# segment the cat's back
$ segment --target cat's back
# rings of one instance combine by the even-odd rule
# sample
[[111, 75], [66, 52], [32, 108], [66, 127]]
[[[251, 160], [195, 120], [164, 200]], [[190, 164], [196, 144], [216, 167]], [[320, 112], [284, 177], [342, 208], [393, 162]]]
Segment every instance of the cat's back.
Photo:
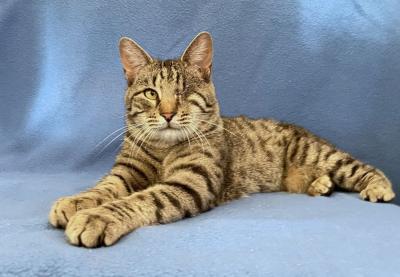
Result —
[[[328, 142], [312, 133], [303, 127], [269, 118], [261, 118], [255, 119], [244, 116], [240, 116], [236, 117], [222, 117], [225, 130], [225, 139], [233, 145], [249, 146], [251, 151], [250, 152], [262, 151], [267, 145], [273, 146], [278, 148], [281, 147], [286, 147], [292, 138], [299, 136], [308, 138], [311, 140], [317, 140], [325, 144], [329, 144]], [[248, 149], [242, 149], [245, 151]]]

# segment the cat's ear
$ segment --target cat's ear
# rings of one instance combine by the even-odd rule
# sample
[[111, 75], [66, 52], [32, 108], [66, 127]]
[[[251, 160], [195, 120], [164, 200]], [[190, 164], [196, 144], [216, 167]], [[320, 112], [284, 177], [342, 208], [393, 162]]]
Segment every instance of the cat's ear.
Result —
[[139, 70], [146, 65], [153, 61], [150, 55], [140, 46], [136, 42], [131, 39], [126, 37], [122, 37], [119, 42], [119, 48], [121, 61], [124, 69], [126, 79], [128, 80], [128, 83], [132, 83], [135, 79]]
[[186, 49], [181, 57], [182, 61], [187, 63], [190, 65], [198, 67], [206, 78], [209, 79], [211, 74], [212, 60], [213, 53], [212, 44], [212, 40], [211, 35], [207, 32], [201, 32], [194, 38]]

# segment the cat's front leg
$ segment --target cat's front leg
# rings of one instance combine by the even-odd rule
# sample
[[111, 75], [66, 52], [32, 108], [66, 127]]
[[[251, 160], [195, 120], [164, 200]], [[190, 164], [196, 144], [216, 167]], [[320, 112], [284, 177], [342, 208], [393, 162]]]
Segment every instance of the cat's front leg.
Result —
[[78, 212], [71, 220], [68, 224], [66, 230], [66, 236], [71, 244], [89, 247], [95, 247], [103, 245], [107, 246], [113, 244], [122, 236], [130, 232], [139, 227], [152, 224], [172, 222], [183, 218], [187, 216], [193, 216], [214, 207], [219, 189], [220, 185], [219, 172], [221, 171], [214, 165], [205, 166], [200, 164], [190, 164], [177, 166], [171, 175], [162, 183], [156, 184], [142, 191], [112, 202], [103, 205], [99, 207]]
[[116, 164], [109, 174], [102, 178], [96, 185], [96, 186], [88, 190], [72, 196], [63, 197], [57, 200], [52, 206], [49, 215], [49, 223], [55, 227], [65, 228], [68, 222], [75, 213], [81, 210], [87, 209], [99, 206], [103, 204], [120, 198], [129, 195], [135, 191], [139, 190], [142, 186], [138, 186], [132, 169], [127, 166]]

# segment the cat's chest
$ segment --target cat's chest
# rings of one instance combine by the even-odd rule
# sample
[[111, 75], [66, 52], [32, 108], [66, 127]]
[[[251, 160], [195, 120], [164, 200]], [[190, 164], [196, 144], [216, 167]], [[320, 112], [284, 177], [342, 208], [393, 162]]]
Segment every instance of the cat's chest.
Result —
[[148, 155], [152, 157], [153, 166], [157, 169], [157, 179], [161, 179], [164, 174], [166, 169], [174, 165], [179, 160], [183, 153], [188, 151], [183, 147], [178, 147], [174, 146], [168, 147], [157, 147], [157, 145], [153, 145], [149, 146], [146, 146], [143, 150], [147, 152]]

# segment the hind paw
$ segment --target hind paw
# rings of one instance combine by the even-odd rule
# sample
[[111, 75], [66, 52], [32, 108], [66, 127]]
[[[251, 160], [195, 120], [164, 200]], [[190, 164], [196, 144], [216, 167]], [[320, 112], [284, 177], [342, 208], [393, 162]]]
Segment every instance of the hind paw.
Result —
[[334, 185], [329, 176], [325, 175], [318, 178], [312, 182], [308, 188], [307, 193], [312, 196], [322, 196], [320, 195], [326, 196], [330, 194], [333, 190]]
[[365, 189], [360, 192], [360, 195], [362, 199], [367, 200], [371, 202], [377, 202], [379, 201], [388, 202], [395, 198], [395, 194], [392, 189], [391, 186], [384, 182], [377, 182], [375, 183], [369, 184]]

